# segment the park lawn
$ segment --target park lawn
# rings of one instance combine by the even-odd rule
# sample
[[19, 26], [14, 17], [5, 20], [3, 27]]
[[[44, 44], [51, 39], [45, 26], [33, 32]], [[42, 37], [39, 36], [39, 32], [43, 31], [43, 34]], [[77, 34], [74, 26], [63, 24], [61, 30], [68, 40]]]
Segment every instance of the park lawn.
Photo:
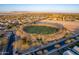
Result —
[[25, 31], [29, 33], [38, 34], [51, 34], [57, 32], [59, 30], [57, 28], [44, 26], [28, 26], [24, 28], [24, 32]]

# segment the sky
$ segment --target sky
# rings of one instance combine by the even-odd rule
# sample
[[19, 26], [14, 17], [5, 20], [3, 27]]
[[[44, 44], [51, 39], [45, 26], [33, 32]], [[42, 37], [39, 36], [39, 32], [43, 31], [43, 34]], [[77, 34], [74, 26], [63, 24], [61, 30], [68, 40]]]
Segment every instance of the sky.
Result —
[[79, 13], [79, 4], [0, 4], [0, 12], [4, 12], [15, 11], [26, 11], [39, 12], [69, 12], [72, 13], [70, 12], [75, 13]]

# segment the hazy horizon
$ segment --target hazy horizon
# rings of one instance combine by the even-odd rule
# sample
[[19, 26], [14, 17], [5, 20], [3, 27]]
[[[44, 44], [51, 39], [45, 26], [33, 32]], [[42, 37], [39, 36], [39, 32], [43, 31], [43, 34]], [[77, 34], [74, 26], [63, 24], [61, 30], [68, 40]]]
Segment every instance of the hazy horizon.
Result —
[[0, 12], [6, 12], [19, 11], [17, 12], [21, 11], [34, 12], [52, 12], [65, 13], [79, 13], [79, 4], [0, 4]]

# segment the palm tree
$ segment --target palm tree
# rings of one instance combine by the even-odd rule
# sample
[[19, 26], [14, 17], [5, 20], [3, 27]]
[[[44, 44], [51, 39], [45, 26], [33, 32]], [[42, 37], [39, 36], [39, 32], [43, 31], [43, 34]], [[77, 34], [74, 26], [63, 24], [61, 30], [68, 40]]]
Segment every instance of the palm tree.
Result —
[[74, 40], [76, 39], [71, 39], [72, 42], [76, 41]]
[[44, 43], [42, 38], [37, 38], [37, 41], [42, 44]]
[[65, 42], [66, 44], [71, 43], [71, 40], [66, 40]]

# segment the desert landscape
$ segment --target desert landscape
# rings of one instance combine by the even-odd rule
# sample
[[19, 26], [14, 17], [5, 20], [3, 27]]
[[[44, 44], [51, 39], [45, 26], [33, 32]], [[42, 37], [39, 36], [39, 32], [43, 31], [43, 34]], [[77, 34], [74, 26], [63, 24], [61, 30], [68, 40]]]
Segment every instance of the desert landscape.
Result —
[[[27, 10], [26, 7], [29, 7], [27, 5], [24, 5], [23, 7], [22, 6], [20, 6], [19, 5], [17, 6], [19, 8], [19, 7], [22, 7], [22, 9], [17, 9], [17, 10], [15, 10], [16, 8], [15, 8], [15, 5], [11, 5], [14, 6], [14, 7], [11, 7], [8, 5], [7, 8], [10, 8], [11, 10], [7, 11], [8, 10], [1, 7], [2, 9], [4, 9], [3, 11], [2, 10], [0, 10], [1, 12], [0, 12], [0, 55], [64, 55], [66, 51], [70, 50], [70, 51], [75, 48], [74, 47], [76, 47], [76, 49], [79, 48], [79, 13], [77, 12], [77, 9], [75, 10], [73, 8], [69, 7], [69, 6], [71, 6], [70, 4], [68, 7], [67, 5], [64, 5], [64, 6], [67, 6], [69, 9], [68, 10], [62, 9], [65, 8], [65, 7], [62, 6], [62, 5], [59, 5], [57, 6], [56, 4], [56, 8], [58, 7], [59, 8], [58, 6], [64, 7], [63, 8], [60, 8], [60, 10], [59, 9], [54, 10], [55, 8], [52, 8], [52, 6], [55, 6], [53, 5], [51, 6], [51, 7], [48, 8], [46, 6], [44, 7], [40, 5], [37, 5], [42, 9], [40, 9], [36, 5], [31, 5], [31, 6], [29, 5], [30, 7], [28, 8]], [[74, 52], [75, 55], [78, 55], [79, 54], [79, 50], [77, 52]], [[24, 6], [25, 6], [25, 8], [26, 10], [25, 11], [23, 10], [24, 9]], [[71, 12], [71, 10], [74, 10], [74, 12]], [[32, 6], [35, 6], [35, 7], [32, 7]], [[29, 9], [29, 8], [32, 8], [32, 9]], [[5, 7], [5, 5], [3, 5]], [[49, 7], [50, 5], [48, 5]], [[73, 54], [72, 52], [71, 54]], [[76, 8], [76, 7], [73, 7]], [[32, 10], [32, 11], [29, 11]], [[44, 9], [44, 8], [46, 8]], [[17, 11], [17, 10], [19, 10]], [[8, 6], [9, 6], [9, 7]], [[41, 7], [40, 6], [41, 6]], [[11, 8], [12, 8], [12, 9]], [[38, 9], [37, 8], [38, 8]], [[71, 9], [70, 9], [71, 8]], [[50, 11], [50, 12], [49, 12]], [[57, 11], [57, 12], [56, 11]]]

